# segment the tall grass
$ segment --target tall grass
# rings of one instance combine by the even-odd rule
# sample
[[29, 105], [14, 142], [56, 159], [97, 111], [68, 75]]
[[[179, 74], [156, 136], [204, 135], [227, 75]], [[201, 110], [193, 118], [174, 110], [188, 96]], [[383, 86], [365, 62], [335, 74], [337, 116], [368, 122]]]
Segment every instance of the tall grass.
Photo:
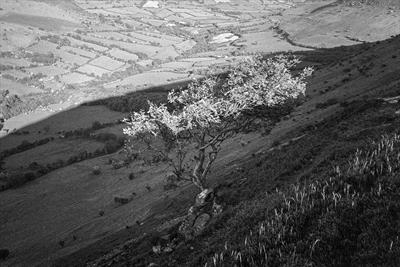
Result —
[[279, 190], [275, 192], [281, 199], [280, 203], [272, 213], [266, 215], [264, 221], [260, 222], [257, 228], [251, 230], [240, 244], [230, 244], [226, 243], [223, 250], [216, 253], [204, 266], [366, 266], [400, 266], [400, 135], [383, 136], [378, 142], [371, 142], [370, 146], [359, 150], [350, 158], [346, 166], [337, 166], [331, 177], [312, 182], [308, 184], [296, 184], [286, 191]]

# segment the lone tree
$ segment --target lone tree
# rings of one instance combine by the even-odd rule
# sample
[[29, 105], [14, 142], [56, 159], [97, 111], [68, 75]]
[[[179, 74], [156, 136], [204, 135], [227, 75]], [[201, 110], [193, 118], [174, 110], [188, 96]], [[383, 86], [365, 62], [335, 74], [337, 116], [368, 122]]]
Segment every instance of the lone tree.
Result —
[[206, 179], [211, 167], [215, 161], [224, 141], [243, 131], [247, 131], [255, 125], [260, 125], [261, 118], [263, 122], [273, 123], [280, 117], [287, 114], [296, 104], [300, 96], [304, 95], [306, 85], [304, 79], [311, 74], [312, 70], [307, 68], [295, 76], [291, 74], [290, 69], [299, 62], [297, 59], [280, 56], [265, 60], [260, 55], [243, 60], [223, 74], [213, 74], [201, 80], [194, 80], [185, 90], [171, 91], [168, 95], [168, 104], [156, 105], [150, 102], [148, 111], [135, 112], [124, 122], [128, 125], [124, 130], [124, 134], [137, 138], [147, 144], [148, 148], [156, 152], [169, 162], [173, 172], [178, 180], [187, 180], [192, 182], [202, 191], [207, 188]]

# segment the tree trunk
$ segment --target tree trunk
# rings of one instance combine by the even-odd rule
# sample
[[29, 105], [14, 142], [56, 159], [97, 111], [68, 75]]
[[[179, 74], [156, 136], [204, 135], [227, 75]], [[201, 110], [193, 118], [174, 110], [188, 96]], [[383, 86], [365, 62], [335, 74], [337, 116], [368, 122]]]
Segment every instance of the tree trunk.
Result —
[[203, 176], [203, 173], [204, 167], [203, 167], [205, 159], [205, 149], [200, 149], [199, 152], [198, 157], [196, 157], [196, 163], [194, 169], [193, 168], [192, 179], [193, 182], [202, 192], [205, 188], [205, 180]]

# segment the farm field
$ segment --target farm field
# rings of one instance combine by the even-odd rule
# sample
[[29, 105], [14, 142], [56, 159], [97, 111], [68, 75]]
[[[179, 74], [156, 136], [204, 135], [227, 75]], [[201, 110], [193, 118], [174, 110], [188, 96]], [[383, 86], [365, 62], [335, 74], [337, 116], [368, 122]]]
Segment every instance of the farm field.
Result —
[[12, 58], [2, 57], [1, 65], [6, 65], [18, 67], [28, 67], [31, 63], [30, 61], [20, 58]]
[[[266, 0], [206, 0], [202, 1], [82, 0], [0, 0], [0, 95], [4, 96], [0, 104], [0, 164], [0, 215], [0, 237], [0, 250], [5, 243], [12, 253], [2, 266], [48, 266], [59, 258], [73, 254], [120, 231], [130, 231], [142, 223], [154, 220], [160, 223], [182, 212], [194, 193], [194, 189], [184, 182], [175, 190], [165, 190], [165, 178], [170, 174], [165, 163], [160, 161], [151, 166], [143, 158], [124, 166], [125, 152], [123, 148], [122, 119], [126, 118], [131, 110], [145, 108], [147, 99], [165, 100], [167, 90], [182, 86], [194, 79], [204, 77], [211, 69], [223, 70], [241, 60], [256, 54], [270, 55], [288, 52], [298, 54], [304, 65], [313, 65], [317, 72], [311, 77], [305, 102], [270, 132], [245, 134], [229, 140], [216, 165], [214, 176], [222, 180], [224, 170], [236, 170], [242, 159], [272, 147], [275, 142], [292, 131], [318, 123], [342, 110], [341, 103], [379, 92], [394, 90], [398, 84], [400, 60], [398, 38], [392, 42], [384, 40], [400, 33], [400, 9], [380, 6], [341, 4], [328, 0]], [[128, 198], [129, 204], [116, 203], [115, 197]]]
[[[43, 110], [24, 116], [16, 116], [11, 119], [6, 121], [4, 128], [12, 130], [18, 125], [22, 125], [25, 131], [29, 132], [29, 136], [23, 135], [8, 135], [0, 137], [0, 146], [2, 150], [18, 146], [23, 140], [27, 140], [34, 141], [49, 137], [58, 137], [60, 132], [67, 132], [82, 128], [86, 128], [92, 125], [94, 119], [101, 123], [114, 123], [128, 114], [110, 111], [106, 106], [80, 106], [69, 109], [66, 108], [61, 105], [51, 105], [51, 109]], [[58, 112], [59, 109], [68, 110], [68, 113], [64, 112]], [[99, 114], [103, 115], [100, 117], [95, 117]]]
[[[221, 60], [211, 61], [206, 65], [195, 60], [206, 55], [228, 57], [258, 52], [273, 52], [291, 50], [305, 50], [300, 47], [293, 47], [277, 36], [271, 28], [272, 22], [263, 18], [292, 6], [284, 1], [269, 1], [264, 4], [256, 1], [245, 2], [240, 0], [217, 2], [210, 1], [204, 4], [182, 1], [178, 3], [167, 1], [162, 3], [158, 1], [143, 2], [139, 1], [66, 1], [59, 4], [22, 0], [17, 4], [9, 0], [4, 0], [0, 12], [0, 22], [4, 36], [0, 39], [1, 64], [8, 68], [19, 68], [18, 71], [4, 70], [1, 75], [10, 75], [18, 79], [27, 79], [38, 88], [46, 88], [47, 92], [59, 91], [65, 97], [77, 90], [86, 97], [76, 101], [81, 102], [97, 98], [96, 94], [91, 95], [92, 87], [103, 83], [130, 86], [133, 92], [146, 85], [168, 83], [182, 77], [181, 73], [199, 72], [199, 66], [205, 72], [206, 68], [214, 64], [230, 64]], [[158, 69], [168, 65], [156, 80], [152, 82], [153, 69]], [[18, 94], [28, 94], [28, 89], [20, 86]], [[55, 82], [54, 90], [48, 87], [53, 78]], [[195, 64], [181, 63], [188, 58]], [[28, 100], [22, 99], [21, 107]], [[46, 79], [41, 79], [40, 74], [45, 75]], [[26, 77], [25, 72], [34, 76]], [[239, 7], [242, 12], [234, 12]], [[112, 96], [116, 92], [108, 91]], [[119, 93], [130, 91], [125, 89]]]
[[43, 90], [20, 83], [19, 82], [0, 77], [0, 90], [9, 90], [10, 94], [12, 94], [20, 96], [27, 94], [32, 94], [39, 93], [43, 92]]
[[26, 70], [22, 70], [22, 71], [18, 69], [9, 69], [2, 72], [3, 76], [2, 78], [5, 77], [10, 80], [17, 81], [26, 80], [24, 79], [29, 79], [30, 75]]
[[28, 68], [25, 70], [29, 73], [34, 74], [38, 74], [40, 73], [46, 76], [52, 77], [61, 75], [69, 71], [64, 68], [56, 66], [39, 66], [37, 67]]
[[60, 80], [66, 84], [79, 84], [87, 82], [92, 80], [95, 78], [80, 73], [74, 72], [63, 75], [60, 79]]
[[105, 56], [101, 56], [91, 61], [90, 62], [91, 65], [93, 65], [106, 69], [111, 70], [109, 71], [115, 70], [119, 68], [124, 65], [124, 63], [110, 58]]
[[130, 61], [137, 61], [139, 57], [136, 55], [116, 48], [113, 48], [108, 52], [110, 56], [116, 58], [125, 62]]
[[118, 87], [120, 86], [127, 87], [139, 87], [144, 86], [148, 87], [161, 85], [178, 80], [188, 78], [188, 75], [179, 73], [173, 72], [160, 71], [154, 70], [154, 72], [148, 72], [131, 76], [124, 79], [120, 81], [111, 83], [105, 85], [106, 88]]
[[85, 64], [77, 69], [78, 72], [81, 72], [89, 75], [93, 74], [95, 76], [101, 76], [101, 75], [109, 73], [110, 71], [106, 69], [89, 64]]
[[29, 150], [24, 153], [19, 153], [11, 156], [6, 159], [3, 166], [11, 172], [15, 171], [21, 168], [21, 167], [27, 169], [32, 163], [36, 163], [40, 165], [46, 165], [53, 162], [62, 161], [69, 158], [74, 155], [78, 154], [85, 151], [92, 153], [97, 149], [102, 149], [102, 143], [94, 141], [88, 140], [82, 140], [74, 141], [76, 140], [66, 141], [61, 139]]

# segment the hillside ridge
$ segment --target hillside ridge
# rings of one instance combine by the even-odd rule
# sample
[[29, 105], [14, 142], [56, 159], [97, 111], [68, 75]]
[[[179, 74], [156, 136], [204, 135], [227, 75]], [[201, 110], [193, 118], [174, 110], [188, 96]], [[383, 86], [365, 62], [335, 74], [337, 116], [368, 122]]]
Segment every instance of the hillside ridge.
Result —
[[[152, 247], [156, 239], [175, 235], [177, 219], [169, 214], [165, 228], [159, 228], [158, 232], [151, 229], [162, 222], [154, 218], [144, 222], [144, 226], [132, 226], [134, 230], [126, 230], [116, 235], [109, 252], [107, 250], [109, 239], [95, 243], [86, 249], [56, 261], [55, 266], [66, 266], [75, 263], [79, 266], [123, 266], [127, 265], [146, 266], [152, 262], [165, 266], [200, 266], [204, 264], [205, 256], [211, 257], [216, 250], [220, 249], [224, 241], [218, 238], [227, 238], [238, 226], [246, 234], [246, 223], [256, 224], [265, 209], [270, 209], [270, 205], [261, 209], [256, 215], [246, 215], [248, 211], [240, 211], [267, 193], [273, 193], [276, 187], [285, 190], [291, 183], [318, 180], [330, 175], [334, 164], [343, 165], [349, 155], [372, 140], [377, 140], [383, 134], [395, 133], [400, 125], [399, 115], [400, 105], [395, 101], [391, 104], [382, 98], [400, 95], [398, 74], [400, 70], [395, 67], [392, 74], [376, 71], [382, 68], [380, 61], [384, 61], [390, 66], [397, 66], [398, 56], [392, 49], [400, 44], [400, 37], [371, 44], [361, 44], [354, 48], [335, 48], [329, 54], [329, 49], [305, 54], [303, 58], [309, 64], [317, 64], [317, 70], [310, 82], [308, 100], [294, 112], [290, 119], [283, 122], [266, 137], [276, 140], [273, 144], [265, 145], [232, 164], [235, 168], [227, 166], [213, 175], [221, 177], [216, 184], [226, 205], [226, 209], [221, 218], [212, 223], [204, 235], [197, 240], [184, 242], [176, 247], [174, 253], [158, 255], [152, 252]], [[127, 241], [122, 241], [122, 237], [130, 231], [140, 231], [145, 234]], [[183, 202], [178, 201], [172, 206], [181, 211], [174, 216], [184, 214]], [[362, 63], [371, 58], [371, 68], [364, 73]], [[380, 57], [369, 57], [380, 51]], [[343, 58], [336, 59], [342, 50]], [[350, 79], [342, 82], [350, 72]], [[344, 73], [345, 78], [340, 77], [338, 73]], [[229, 218], [229, 224], [223, 223]], [[338, 77], [330, 81], [331, 77]], [[360, 84], [363, 79], [368, 80]], [[120, 238], [121, 244], [116, 242]], [[245, 219], [239, 216], [250, 217]]]

